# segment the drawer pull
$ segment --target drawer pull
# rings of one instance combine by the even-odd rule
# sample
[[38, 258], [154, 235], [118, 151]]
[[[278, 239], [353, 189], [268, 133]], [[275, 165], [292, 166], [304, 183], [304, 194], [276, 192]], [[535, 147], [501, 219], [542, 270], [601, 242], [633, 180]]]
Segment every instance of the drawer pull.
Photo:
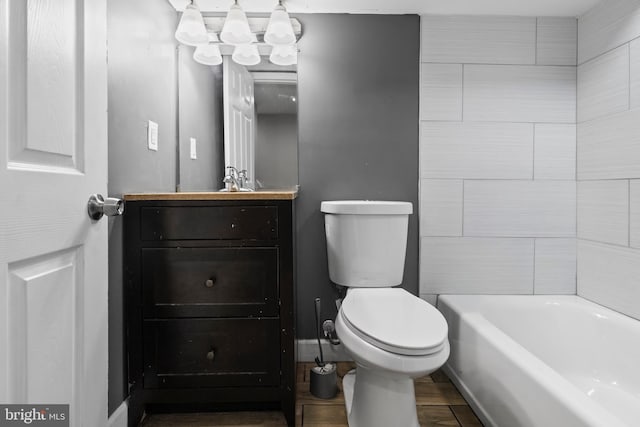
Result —
[[209, 361], [213, 361], [215, 357], [215, 353], [213, 349], [207, 353], [206, 357]]
[[208, 288], [212, 288], [214, 286], [215, 282], [215, 278], [210, 278], [205, 281], [205, 286]]

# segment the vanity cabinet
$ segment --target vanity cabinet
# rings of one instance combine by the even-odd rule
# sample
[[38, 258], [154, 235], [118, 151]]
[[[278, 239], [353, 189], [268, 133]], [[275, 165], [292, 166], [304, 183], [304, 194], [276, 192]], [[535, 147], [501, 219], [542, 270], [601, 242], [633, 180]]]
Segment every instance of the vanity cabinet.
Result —
[[289, 425], [293, 426], [295, 414], [294, 241], [294, 200], [175, 200], [140, 198], [132, 195], [125, 197], [127, 205], [124, 221], [124, 283], [126, 292], [128, 373], [130, 398], [129, 425], [137, 425], [144, 411], [211, 410], [282, 408]]

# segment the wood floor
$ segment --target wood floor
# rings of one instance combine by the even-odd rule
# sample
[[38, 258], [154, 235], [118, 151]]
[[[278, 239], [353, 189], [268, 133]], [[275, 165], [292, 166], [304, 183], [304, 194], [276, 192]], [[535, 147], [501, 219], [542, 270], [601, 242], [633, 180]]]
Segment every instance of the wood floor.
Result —
[[[415, 385], [417, 406], [419, 422], [422, 427], [440, 426], [463, 427], [477, 427], [482, 425], [455, 387], [442, 372], [437, 371], [430, 375], [416, 380]], [[239, 427], [287, 427], [283, 415], [279, 412], [222, 412], [216, 413], [169, 414], [151, 414], [140, 425], [146, 427]], [[348, 427], [342, 391], [335, 399], [325, 400], [316, 398], [309, 393], [309, 371], [314, 363], [298, 363], [297, 371], [296, 427]], [[338, 363], [339, 388], [341, 388], [341, 379], [353, 366], [350, 362]]]

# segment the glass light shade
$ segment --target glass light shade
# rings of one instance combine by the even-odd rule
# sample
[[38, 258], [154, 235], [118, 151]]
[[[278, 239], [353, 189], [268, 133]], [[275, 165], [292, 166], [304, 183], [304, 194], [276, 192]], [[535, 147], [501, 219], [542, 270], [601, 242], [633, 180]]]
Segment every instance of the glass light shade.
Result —
[[232, 60], [237, 63], [241, 65], [249, 66], [253, 65], [257, 65], [261, 60], [257, 46], [254, 44], [243, 44], [235, 47], [232, 56]]
[[270, 55], [269, 60], [274, 64], [282, 66], [291, 65], [297, 64], [297, 45], [277, 45], [273, 47]]
[[175, 38], [181, 43], [186, 45], [195, 46], [208, 42], [209, 38], [204, 22], [203, 18], [198, 8], [195, 4], [190, 4], [185, 9], [181, 17], [179, 24], [175, 33]]
[[195, 61], [201, 64], [206, 65], [218, 65], [222, 63], [223, 59], [218, 45], [209, 43], [209, 44], [197, 46], [195, 50], [193, 57]]
[[234, 45], [238, 45], [250, 43], [253, 38], [246, 15], [239, 5], [237, 3], [233, 5], [227, 15], [219, 38], [225, 43]]
[[295, 35], [290, 20], [289, 16], [283, 5], [277, 5], [273, 12], [271, 14], [264, 37], [265, 42], [272, 45], [290, 45], [296, 42]]

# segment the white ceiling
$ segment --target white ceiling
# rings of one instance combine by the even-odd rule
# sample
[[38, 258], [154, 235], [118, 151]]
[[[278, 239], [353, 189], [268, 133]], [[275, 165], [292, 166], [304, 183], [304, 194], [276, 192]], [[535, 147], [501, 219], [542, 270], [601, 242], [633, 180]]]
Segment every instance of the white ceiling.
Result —
[[[596, 4], [600, 0], [284, 0], [283, 3], [290, 13], [343, 13], [366, 14], [440, 14], [463, 15], [504, 15], [527, 16], [580, 16]], [[269, 13], [277, 3], [277, 0], [238, 0], [240, 4], [247, 13]], [[233, 1], [231, 0], [195, 0], [203, 12], [227, 12]], [[169, 0], [177, 10], [182, 10], [191, 0]]]

